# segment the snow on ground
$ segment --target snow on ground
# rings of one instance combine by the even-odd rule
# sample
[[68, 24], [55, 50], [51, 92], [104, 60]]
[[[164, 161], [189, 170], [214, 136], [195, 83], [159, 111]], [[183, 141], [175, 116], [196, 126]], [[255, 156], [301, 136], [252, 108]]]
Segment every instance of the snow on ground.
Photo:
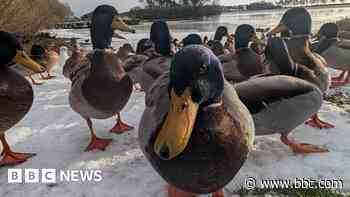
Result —
[[[67, 100], [71, 83], [60, 75], [55, 79], [48, 81], [43, 85], [34, 87], [35, 93], [35, 101], [31, 110], [22, 121], [6, 133], [9, 142], [16, 151], [36, 152], [38, 155], [27, 162], [15, 168], [39, 168], [72, 169], [101, 169], [103, 173], [103, 180], [99, 183], [72, 183], [42, 184], [7, 184], [7, 168], [0, 168], [0, 197], [7, 197], [145, 197], [165, 197], [164, 189], [165, 183], [151, 167], [138, 147], [137, 134], [137, 127], [144, 109], [144, 93], [134, 93], [122, 114], [125, 121], [135, 126], [135, 130], [119, 136], [107, 132], [115, 123], [114, 119], [94, 121], [94, 127], [100, 137], [112, 137], [114, 141], [104, 152], [99, 151], [87, 153], [83, 152], [89, 141], [89, 134], [87, 126], [84, 120], [71, 110]], [[335, 129], [319, 130], [302, 125], [293, 132], [292, 138], [304, 142], [316, 144], [329, 149], [331, 153], [308, 155], [296, 155], [280, 142], [278, 135], [258, 137], [256, 141], [256, 149], [250, 155], [248, 160], [232, 182], [227, 186], [226, 191], [232, 191], [241, 187], [247, 177], [253, 177], [258, 180], [271, 178], [288, 179], [296, 178], [331, 179], [340, 179], [344, 181], [345, 190], [350, 191], [350, 138], [350, 115], [334, 105], [326, 102], [323, 107], [320, 114], [322, 118], [337, 125]]]

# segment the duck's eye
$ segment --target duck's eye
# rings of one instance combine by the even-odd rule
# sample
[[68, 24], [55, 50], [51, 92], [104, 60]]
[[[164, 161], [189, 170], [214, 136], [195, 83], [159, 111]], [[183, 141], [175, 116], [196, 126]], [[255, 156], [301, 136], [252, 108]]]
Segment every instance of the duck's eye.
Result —
[[206, 74], [208, 70], [208, 66], [204, 64], [200, 66], [199, 74], [202, 75]]

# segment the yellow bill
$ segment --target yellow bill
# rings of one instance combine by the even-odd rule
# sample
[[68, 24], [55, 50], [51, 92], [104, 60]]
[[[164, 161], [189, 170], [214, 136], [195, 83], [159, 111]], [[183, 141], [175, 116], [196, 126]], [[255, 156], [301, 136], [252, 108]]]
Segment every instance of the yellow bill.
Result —
[[21, 65], [37, 73], [39, 73], [45, 71], [44, 67], [39, 64], [33, 60], [23, 51], [17, 51], [17, 53], [13, 61], [16, 63]]
[[181, 154], [185, 149], [188, 143], [192, 133], [198, 111], [199, 105], [192, 100], [190, 90], [188, 87], [181, 96], [177, 96], [173, 88], [171, 91], [171, 107], [168, 113], [164, 123], [160, 130], [155, 142], [154, 146], [154, 150], [157, 155], [161, 158], [165, 160], [170, 160]]
[[136, 32], [135, 30], [130, 28], [123, 20], [118, 17], [114, 18], [114, 19], [112, 23], [112, 29], [114, 30], [118, 30], [126, 32], [134, 33]]
[[278, 33], [282, 33], [283, 32], [288, 31], [288, 27], [287, 26], [283, 24], [279, 24], [279, 25], [272, 29], [268, 34], [269, 35], [274, 35]]

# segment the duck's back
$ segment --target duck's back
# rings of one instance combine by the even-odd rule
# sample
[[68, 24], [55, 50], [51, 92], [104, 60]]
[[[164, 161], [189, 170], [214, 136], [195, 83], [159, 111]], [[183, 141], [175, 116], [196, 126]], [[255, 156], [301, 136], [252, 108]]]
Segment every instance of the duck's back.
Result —
[[0, 71], [0, 128], [0, 132], [4, 132], [21, 120], [30, 109], [32, 105], [33, 101], [33, 91], [31, 86], [29, 82], [19, 74], [15, 71], [11, 69], [4, 69]]
[[141, 85], [145, 91], [146, 92], [150, 89], [156, 79], [162, 75], [170, 70], [171, 61], [171, 57], [155, 57], [148, 59], [144, 64], [142, 70], [143, 68], [143, 74], [141, 78]]
[[238, 94], [243, 103], [247, 106], [254, 119], [256, 134], [261, 135], [277, 133], [288, 133], [308, 119], [312, 115], [318, 111], [322, 103], [322, 94], [317, 86], [305, 80], [290, 76], [282, 75], [274, 75], [270, 76], [252, 79], [235, 85]]
[[[350, 70], [349, 61], [350, 63], [350, 41], [348, 40], [343, 40], [334, 43], [330, 46], [321, 53], [320, 53], [325, 60], [327, 61], [328, 65], [329, 66], [336, 69], [345, 69]], [[349, 47], [348, 48], [346, 47], [345, 46], [345, 45]]]

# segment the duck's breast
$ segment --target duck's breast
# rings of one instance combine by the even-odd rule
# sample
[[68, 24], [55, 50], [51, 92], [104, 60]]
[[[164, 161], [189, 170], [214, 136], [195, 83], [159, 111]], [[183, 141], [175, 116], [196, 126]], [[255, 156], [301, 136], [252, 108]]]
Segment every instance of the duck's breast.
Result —
[[127, 103], [131, 95], [132, 91], [133, 84], [131, 79], [124, 70], [122, 66], [122, 62], [112, 53], [101, 53], [95, 52], [91, 62], [90, 74], [84, 81], [82, 85], [82, 92], [83, 96], [86, 100], [90, 106], [101, 112], [112, 114], [116, 114], [122, 110]]
[[23, 118], [31, 108], [33, 101], [33, 91], [31, 86], [29, 82], [23, 77], [15, 71], [10, 69], [0, 70], [0, 132], [4, 132], [13, 126]]

